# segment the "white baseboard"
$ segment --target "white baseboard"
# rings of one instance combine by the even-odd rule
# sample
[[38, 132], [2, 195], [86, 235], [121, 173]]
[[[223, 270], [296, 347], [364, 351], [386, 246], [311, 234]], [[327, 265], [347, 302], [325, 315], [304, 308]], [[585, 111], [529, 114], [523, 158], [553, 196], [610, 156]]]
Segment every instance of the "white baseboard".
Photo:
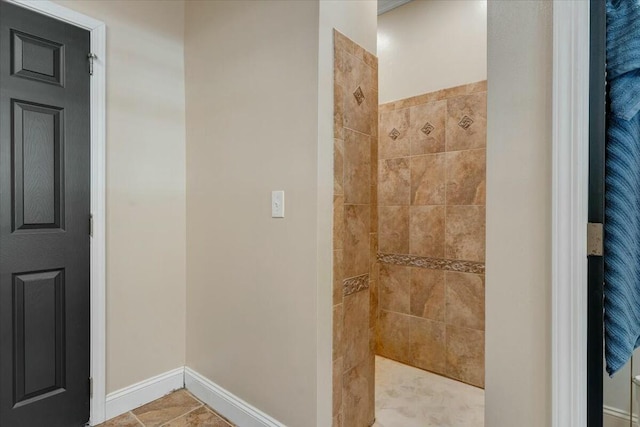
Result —
[[148, 403], [174, 391], [184, 387], [184, 367], [180, 367], [116, 391], [106, 396], [106, 419], [108, 420]]
[[185, 387], [194, 395], [213, 409], [240, 427], [286, 427], [286, 426], [213, 382], [186, 366], [185, 371]]
[[[626, 423], [626, 426], [628, 426], [629, 418], [631, 414], [625, 410], [605, 405], [603, 407], [603, 414], [606, 416], [612, 417], [617, 419], [622, 420]], [[639, 422], [638, 416], [634, 414], [632, 418], [634, 425], [640, 425]], [[605, 422], [605, 427], [607, 427], [606, 424]]]

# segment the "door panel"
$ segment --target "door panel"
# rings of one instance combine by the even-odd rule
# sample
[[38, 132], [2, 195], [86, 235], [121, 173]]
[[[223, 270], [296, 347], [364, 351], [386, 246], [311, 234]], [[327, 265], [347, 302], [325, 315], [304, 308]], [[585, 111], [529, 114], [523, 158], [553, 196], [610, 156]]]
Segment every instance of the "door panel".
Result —
[[58, 85], [62, 85], [62, 69], [64, 62], [64, 46], [55, 42], [37, 37], [33, 35], [13, 30], [11, 32], [11, 52], [12, 74], [16, 76], [54, 84]]
[[65, 364], [66, 346], [64, 340], [64, 270], [60, 269], [46, 272], [27, 273], [14, 275], [13, 289], [14, 297], [14, 330], [12, 334], [16, 337], [14, 367], [15, 389], [14, 404], [20, 406], [31, 400], [39, 399], [49, 394], [65, 391]]
[[14, 230], [19, 230], [39, 228], [61, 229], [63, 188], [63, 174], [62, 144], [64, 140], [62, 128], [64, 110], [56, 107], [38, 105], [12, 99], [11, 110], [13, 118], [12, 149], [13, 154], [14, 208], [13, 216]]
[[5, 427], [68, 427], [84, 425], [89, 417], [89, 266], [90, 164], [89, 77], [87, 56], [90, 51], [90, 39], [87, 31], [0, 0], [0, 426]]

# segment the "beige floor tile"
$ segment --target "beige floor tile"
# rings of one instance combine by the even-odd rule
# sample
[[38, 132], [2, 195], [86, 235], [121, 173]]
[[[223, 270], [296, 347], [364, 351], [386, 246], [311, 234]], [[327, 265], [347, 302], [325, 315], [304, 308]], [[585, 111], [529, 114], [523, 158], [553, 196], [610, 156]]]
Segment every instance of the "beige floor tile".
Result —
[[387, 359], [376, 356], [376, 422], [373, 427], [482, 427], [484, 423], [484, 390]]
[[123, 414], [104, 423], [99, 425], [98, 427], [142, 427], [142, 425], [131, 412], [126, 412], [128, 413]]
[[204, 406], [202, 406], [189, 413], [171, 421], [163, 425], [163, 427], [230, 427], [230, 425], [223, 419]]
[[179, 390], [162, 398], [136, 409], [131, 412], [147, 427], [153, 427], [160, 426], [197, 408], [203, 404], [198, 401], [185, 390]]

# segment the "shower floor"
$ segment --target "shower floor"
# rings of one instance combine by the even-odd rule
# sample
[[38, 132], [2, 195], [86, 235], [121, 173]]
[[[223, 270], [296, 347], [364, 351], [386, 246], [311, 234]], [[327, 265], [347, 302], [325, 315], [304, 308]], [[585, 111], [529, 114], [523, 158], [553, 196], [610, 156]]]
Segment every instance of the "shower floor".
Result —
[[484, 423], [484, 390], [428, 372], [381, 357], [376, 356], [375, 363], [376, 382], [375, 387], [375, 405], [376, 421], [372, 427], [482, 427]]

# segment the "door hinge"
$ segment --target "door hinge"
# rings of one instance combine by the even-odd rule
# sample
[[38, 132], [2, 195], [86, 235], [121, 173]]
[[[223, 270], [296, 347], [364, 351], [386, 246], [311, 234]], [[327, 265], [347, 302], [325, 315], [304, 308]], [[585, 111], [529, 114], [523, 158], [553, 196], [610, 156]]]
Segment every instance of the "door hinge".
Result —
[[92, 377], [89, 377], [89, 395], [91, 399], [93, 396], [93, 381]]
[[88, 53], [87, 57], [89, 62], [89, 72], [91, 76], [94, 74], [94, 60], [97, 59], [97, 55], [93, 53]]
[[90, 237], [93, 237], [93, 226], [94, 222], [93, 220], [93, 216], [94, 215], [90, 214], [89, 219], [89, 233]]
[[603, 223], [587, 223], [587, 256], [603, 256]]

